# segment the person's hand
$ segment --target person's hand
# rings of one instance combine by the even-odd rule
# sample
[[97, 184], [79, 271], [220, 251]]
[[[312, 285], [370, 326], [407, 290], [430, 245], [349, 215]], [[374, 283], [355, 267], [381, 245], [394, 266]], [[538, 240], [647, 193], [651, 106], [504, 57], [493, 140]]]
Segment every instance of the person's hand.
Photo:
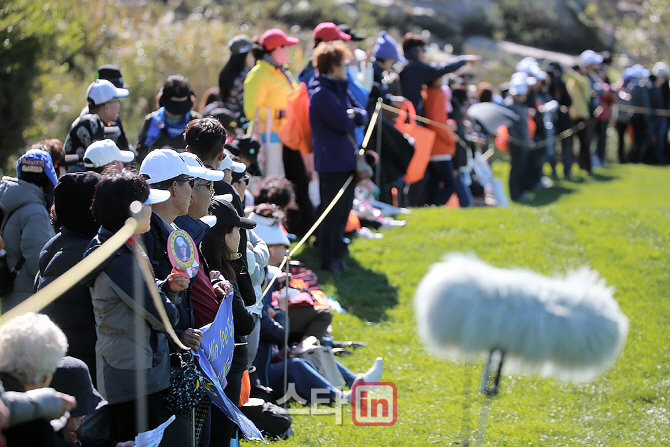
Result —
[[132, 439], [131, 441], [121, 442], [117, 443], [116, 446], [117, 447], [133, 447], [136, 445], [134, 441]]
[[477, 55], [464, 55], [464, 60], [469, 64], [473, 64], [481, 60], [481, 56]]
[[202, 338], [202, 333], [199, 329], [189, 328], [182, 333], [180, 338], [182, 343], [186, 346], [194, 350], [199, 348]]
[[286, 294], [284, 290], [280, 290], [282, 291], [279, 291], [277, 300], [279, 309], [286, 313], [288, 308], [287, 303], [288, 302]]
[[227, 280], [223, 280], [213, 285], [213, 289], [216, 295], [220, 297], [227, 298], [234, 289], [231, 283]]
[[3, 239], [0, 235], [0, 250], [4, 250], [5, 248], [5, 244]]
[[0, 430], [7, 428], [9, 424], [10, 418], [10, 413], [9, 409], [5, 406], [3, 402], [0, 399]]
[[58, 392], [56, 394], [60, 400], [61, 404], [61, 417], [65, 412], [70, 411], [76, 407], [77, 403], [75, 397], [62, 393]]
[[177, 293], [187, 289], [189, 285], [190, 280], [179, 274], [174, 268], [171, 274], [167, 277], [167, 281], [168, 289], [173, 293]]
[[267, 309], [268, 315], [270, 318], [274, 320], [277, 313], [277, 311], [272, 307], [268, 307]]

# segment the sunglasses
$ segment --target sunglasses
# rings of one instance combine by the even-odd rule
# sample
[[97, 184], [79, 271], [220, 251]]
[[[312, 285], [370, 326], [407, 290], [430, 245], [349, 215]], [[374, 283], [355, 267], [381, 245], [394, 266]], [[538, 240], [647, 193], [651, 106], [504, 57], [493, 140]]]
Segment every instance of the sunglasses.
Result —
[[184, 183], [186, 183], [187, 182], [192, 189], [195, 185], [195, 179], [193, 178], [187, 178], [189, 177], [175, 180], [175, 182]]
[[208, 189], [210, 193], [210, 198], [211, 196], [212, 198], [215, 193], [214, 188], [214, 182], [210, 181], [205, 183], [195, 184], [194, 188], [196, 191], [200, 191], [204, 187]]

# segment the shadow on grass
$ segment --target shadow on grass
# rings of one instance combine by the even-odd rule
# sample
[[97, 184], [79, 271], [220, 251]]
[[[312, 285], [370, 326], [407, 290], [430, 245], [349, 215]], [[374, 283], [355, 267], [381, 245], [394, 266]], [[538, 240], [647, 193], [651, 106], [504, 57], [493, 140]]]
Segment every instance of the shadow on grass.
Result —
[[594, 173], [592, 177], [594, 180], [599, 181], [606, 182], [615, 180], [619, 178], [618, 176], [601, 174], [597, 173]]
[[319, 269], [319, 251], [311, 247], [304, 247], [295, 258], [314, 270], [318, 277], [320, 285], [333, 285], [336, 291], [334, 298], [351, 314], [366, 321], [377, 322], [384, 320], [386, 310], [397, 306], [399, 302], [397, 289], [389, 283], [386, 275], [375, 272], [365, 268], [352, 257], [346, 255], [345, 262], [347, 267], [339, 276]]
[[559, 200], [561, 196], [569, 194], [574, 192], [576, 190], [561, 186], [554, 186], [549, 188], [543, 189], [536, 191], [534, 199], [528, 202], [527, 205], [533, 207], [539, 207], [548, 205], [553, 203]]

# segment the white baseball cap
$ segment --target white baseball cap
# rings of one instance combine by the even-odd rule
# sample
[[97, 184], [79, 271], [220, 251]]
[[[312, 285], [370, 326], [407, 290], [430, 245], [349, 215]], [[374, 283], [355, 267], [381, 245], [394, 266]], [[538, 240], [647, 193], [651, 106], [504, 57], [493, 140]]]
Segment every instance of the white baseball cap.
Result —
[[238, 173], [243, 173], [247, 169], [246, 164], [233, 161], [229, 156], [225, 156], [222, 160], [218, 169], [222, 171], [227, 169], [233, 172]]
[[268, 245], [281, 245], [290, 246], [290, 242], [286, 234], [277, 220], [270, 218], [261, 216], [251, 212], [250, 218], [256, 221], [257, 225], [254, 231], [258, 237], [264, 241]]
[[603, 57], [592, 50], [586, 50], [580, 54], [580, 59], [583, 65], [586, 66], [594, 64], [599, 64], [603, 62]]
[[100, 105], [108, 102], [115, 98], [127, 97], [129, 93], [128, 89], [118, 88], [109, 81], [104, 79], [98, 79], [90, 84], [87, 90], [87, 98], [93, 101], [94, 105]]
[[539, 66], [537, 62], [532, 58], [524, 58], [517, 64], [516, 69], [517, 72], [523, 72], [530, 76], [542, 81], [546, 79], [547, 75]]
[[527, 74], [522, 72], [516, 72], [512, 77], [509, 83], [509, 89], [508, 91], [510, 95], [526, 95], [528, 92], [528, 80], [534, 78], [529, 78]]
[[171, 197], [171, 193], [169, 191], [151, 188], [150, 190], [148, 199], [142, 205], [150, 205], [167, 201]]
[[88, 168], [97, 168], [102, 167], [115, 161], [120, 161], [124, 163], [128, 163], [134, 160], [135, 156], [133, 152], [129, 151], [121, 151], [113, 140], [107, 139], [94, 142], [88, 146], [84, 155], [84, 165]]
[[171, 149], [155, 149], [148, 154], [142, 163], [140, 169], [140, 175], [147, 177], [147, 183], [154, 184], [175, 178], [183, 175], [195, 178], [199, 178], [202, 173], [200, 169], [190, 166], [183, 160], [177, 152]]
[[194, 154], [187, 152], [180, 153], [181, 158], [185, 161], [187, 165], [199, 170], [201, 173], [195, 176], [195, 177], [210, 181], [221, 181], [224, 177], [224, 172], [217, 170], [213, 170], [206, 168], [200, 159]]

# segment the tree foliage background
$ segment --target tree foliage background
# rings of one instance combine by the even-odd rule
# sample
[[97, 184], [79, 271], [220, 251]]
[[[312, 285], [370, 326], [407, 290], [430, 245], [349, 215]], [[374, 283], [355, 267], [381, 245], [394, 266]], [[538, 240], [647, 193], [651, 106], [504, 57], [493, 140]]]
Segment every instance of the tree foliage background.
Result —
[[[0, 10], [0, 170], [12, 175], [14, 159], [29, 145], [45, 138], [65, 139], [69, 127], [85, 103], [85, 91], [99, 65], [113, 62], [121, 67], [125, 81], [131, 86], [129, 98], [122, 100], [122, 115], [131, 143], [135, 139], [144, 115], [155, 109], [155, 96], [169, 74], [181, 74], [187, 76], [199, 97], [217, 83], [218, 73], [229, 55], [226, 43], [236, 34], [260, 35], [266, 28], [279, 27], [302, 40], [292, 52], [290, 67], [295, 74], [300, 71], [312, 47], [312, 27], [322, 21], [346, 22], [369, 37], [361, 44], [364, 49], [372, 46], [378, 30], [386, 29], [399, 40], [406, 31], [422, 32], [422, 23], [417, 17], [393, 15], [393, 9], [378, 6], [366, 0], [350, 3], [327, 0], [258, 0], [146, 0], [135, 2], [116, 0], [6, 0]], [[604, 42], [613, 50], [630, 54], [629, 58], [649, 65], [660, 59], [670, 60], [670, 8], [665, 0], [643, 0], [635, 14], [622, 14], [614, 0], [588, 0], [574, 13], [587, 30], [607, 29], [613, 29], [614, 42]], [[476, 26], [464, 26], [462, 34], [456, 33], [447, 26], [431, 28], [431, 37], [457, 45], [468, 35], [479, 34], [550, 49], [562, 40], [552, 22], [556, 15], [549, 13], [543, 0], [498, 0], [492, 13], [487, 14]], [[406, 7], [401, 11], [410, 11], [411, 0], [395, 0]], [[571, 52], [577, 54], [585, 48], [575, 46]], [[508, 63], [501, 54], [501, 65]]]

